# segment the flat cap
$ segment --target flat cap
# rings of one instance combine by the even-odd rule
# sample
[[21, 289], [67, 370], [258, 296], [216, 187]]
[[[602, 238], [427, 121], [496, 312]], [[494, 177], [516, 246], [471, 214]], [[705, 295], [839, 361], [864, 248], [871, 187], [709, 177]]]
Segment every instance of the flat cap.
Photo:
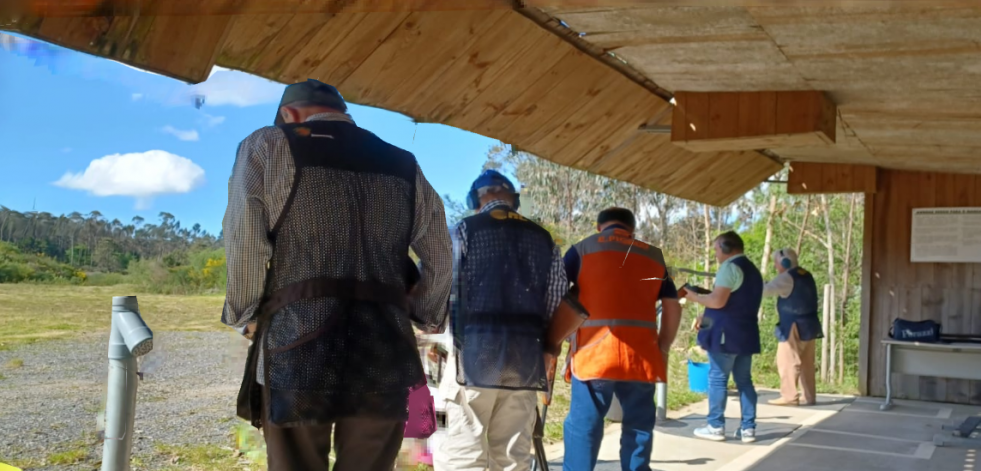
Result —
[[278, 107], [274, 125], [279, 126], [285, 124], [279, 109], [286, 105], [299, 102], [303, 102], [314, 105], [318, 105], [332, 108], [342, 112], [347, 112], [347, 107], [343, 98], [336, 88], [332, 86], [314, 79], [308, 79], [307, 81], [294, 84], [287, 86]]

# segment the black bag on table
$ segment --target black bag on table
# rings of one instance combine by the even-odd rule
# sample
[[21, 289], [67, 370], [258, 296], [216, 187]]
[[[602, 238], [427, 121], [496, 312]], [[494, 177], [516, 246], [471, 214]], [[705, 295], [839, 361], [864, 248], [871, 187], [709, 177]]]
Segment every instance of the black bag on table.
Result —
[[895, 340], [920, 342], [929, 343], [936, 343], [941, 341], [941, 324], [933, 320], [913, 321], [895, 318], [889, 332], [889, 336]]

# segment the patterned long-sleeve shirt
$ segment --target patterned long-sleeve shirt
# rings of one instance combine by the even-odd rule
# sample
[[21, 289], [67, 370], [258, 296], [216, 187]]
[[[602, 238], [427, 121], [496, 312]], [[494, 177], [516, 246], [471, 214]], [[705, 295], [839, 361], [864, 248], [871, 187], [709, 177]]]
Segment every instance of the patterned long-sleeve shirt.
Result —
[[[245, 331], [246, 325], [255, 320], [257, 309], [264, 295], [268, 265], [273, 253], [273, 245], [268, 235], [286, 205], [294, 178], [295, 168], [286, 136], [278, 127], [266, 127], [252, 134], [240, 144], [228, 190], [229, 200], [223, 223], [228, 279], [222, 322], [241, 332]], [[419, 329], [436, 332], [445, 322], [447, 315], [447, 301], [451, 286], [452, 252], [442, 200], [425, 178], [421, 169], [417, 168], [415, 218], [412, 226], [411, 247], [423, 263], [422, 278], [413, 297], [414, 322]], [[348, 114], [324, 113], [309, 117], [307, 121], [345, 121], [354, 124]]]

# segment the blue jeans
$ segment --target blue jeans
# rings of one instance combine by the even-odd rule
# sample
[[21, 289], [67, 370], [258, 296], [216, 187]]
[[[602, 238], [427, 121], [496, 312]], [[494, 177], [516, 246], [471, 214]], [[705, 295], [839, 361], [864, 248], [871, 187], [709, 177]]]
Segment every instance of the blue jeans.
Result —
[[721, 429], [725, 424], [724, 414], [727, 401], [727, 387], [729, 378], [731, 373], [740, 395], [741, 413], [741, 429], [756, 429], [757, 394], [752, 381], [752, 355], [742, 354], [709, 353], [710, 370], [709, 375], [709, 410], [707, 421], [710, 426]]
[[564, 443], [565, 451], [563, 471], [592, 471], [596, 464], [603, 436], [604, 420], [615, 394], [621, 405], [623, 413], [620, 453], [621, 466], [623, 471], [649, 471], [653, 444], [653, 431], [656, 419], [655, 384], [598, 380], [584, 382], [572, 377], [570, 410], [564, 423]]

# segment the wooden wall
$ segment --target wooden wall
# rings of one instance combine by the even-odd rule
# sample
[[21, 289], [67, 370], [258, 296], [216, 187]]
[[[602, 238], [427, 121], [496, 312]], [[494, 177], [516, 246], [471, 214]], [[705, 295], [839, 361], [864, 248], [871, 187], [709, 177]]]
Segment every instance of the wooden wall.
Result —
[[[874, 396], [885, 396], [885, 351], [880, 342], [887, 337], [891, 321], [898, 316], [911, 320], [933, 319], [942, 323], [943, 331], [951, 333], [981, 333], [981, 264], [910, 263], [911, 220], [913, 208], [981, 206], [981, 176], [887, 170], [879, 169], [877, 194], [866, 194], [865, 247], [863, 266], [862, 355], [860, 381], [861, 392]], [[957, 403], [981, 404], [981, 382], [935, 378], [893, 375], [893, 392], [896, 398]]]

